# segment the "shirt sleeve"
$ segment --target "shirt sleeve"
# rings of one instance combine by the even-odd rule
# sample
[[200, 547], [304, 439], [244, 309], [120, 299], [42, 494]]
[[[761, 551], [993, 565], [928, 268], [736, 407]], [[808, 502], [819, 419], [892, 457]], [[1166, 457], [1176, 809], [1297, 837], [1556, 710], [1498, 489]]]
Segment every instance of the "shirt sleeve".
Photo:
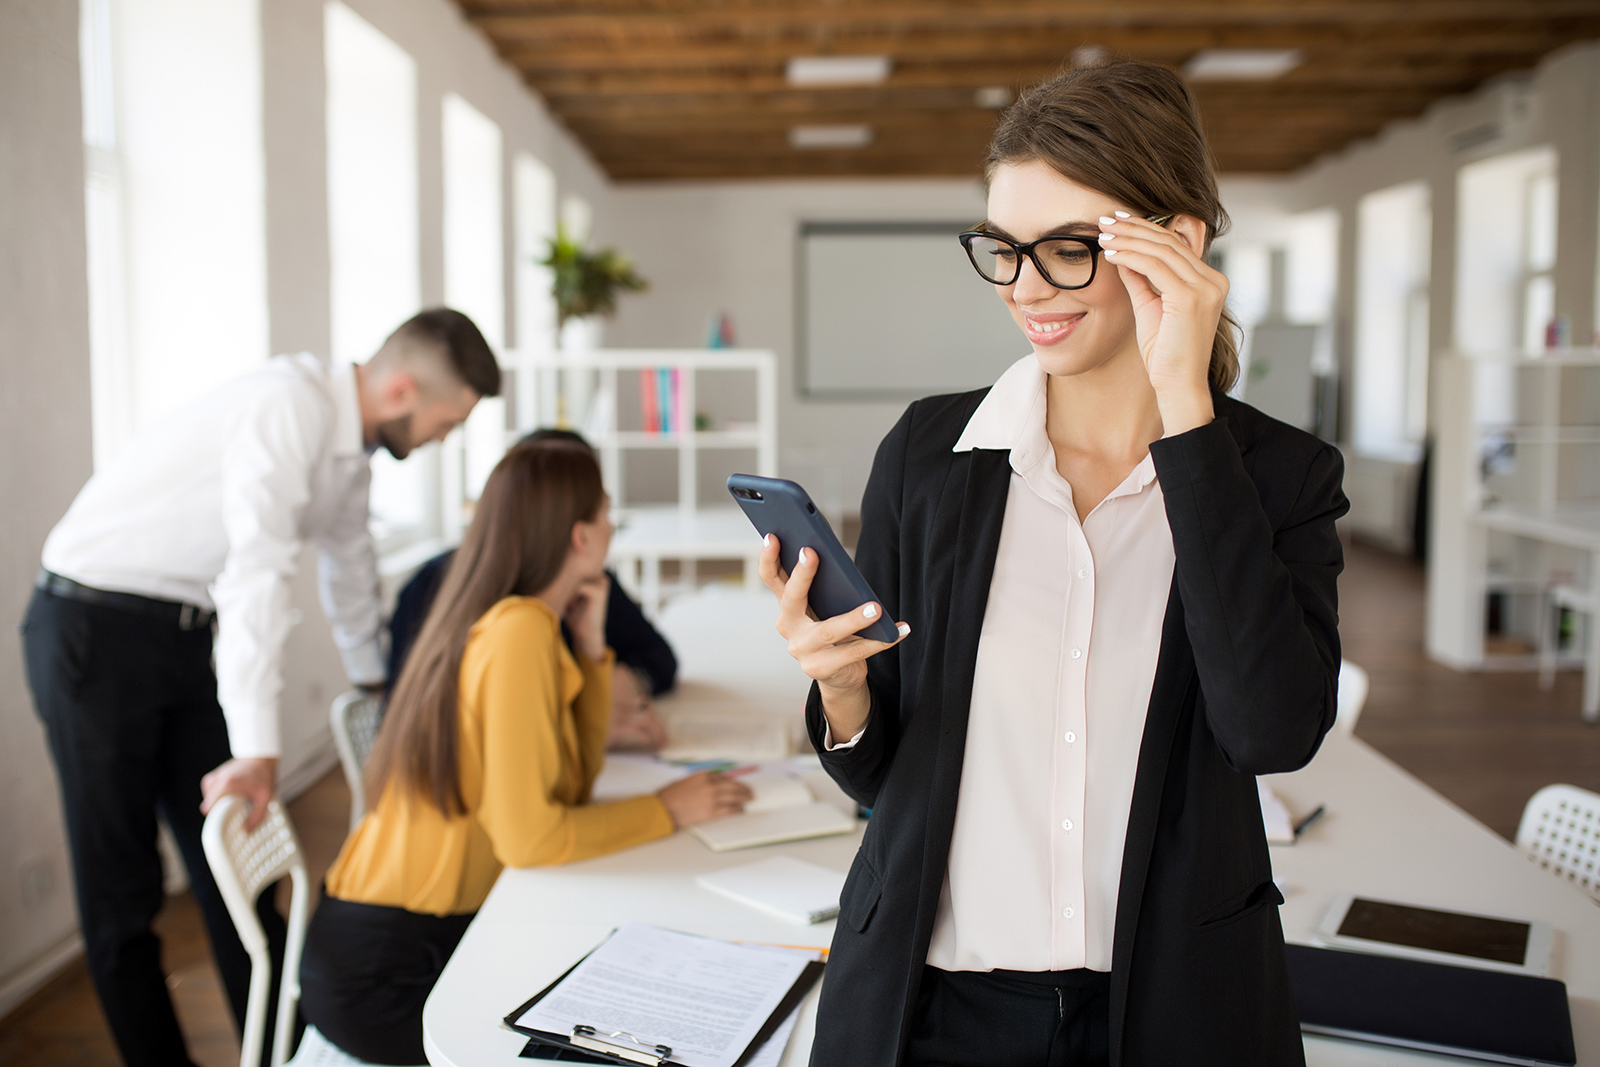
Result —
[[358, 685], [380, 685], [386, 678], [386, 668], [381, 641], [381, 618], [376, 550], [369, 528], [370, 467], [364, 457], [335, 461], [354, 465], [340, 508], [326, 529], [316, 538], [320, 550], [319, 591], [323, 609], [331, 624], [333, 637], [350, 681]]
[[222, 447], [222, 516], [228, 546], [223, 568], [211, 588], [219, 622], [215, 649], [218, 697], [227, 723], [232, 754], [238, 758], [274, 757], [280, 754], [279, 700], [281, 696], [283, 651], [292, 622], [291, 584], [301, 547], [300, 520], [311, 495], [311, 473], [324, 442], [331, 416], [318, 396], [306, 391], [271, 392], [241, 418]]
[[[478, 817], [490, 839], [497, 859], [506, 866], [523, 867], [559, 864], [605, 854], [670, 835], [676, 829], [662, 802], [654, 794], [596, 804], [585, 802], [603, 764], [606, 722], [610, 703], [609, 677], [615, 657], [608, 653], [600, 662], [582, 663], [583, 689], [570, 707], [562, 702], [558, 628], [552, 620], [520, 612], [503, 617], [481, 638], [494, 642], [488, 649], [478, 696], [483, 720], [484, 782]], [[579, 803], [564, 803], [556, 793], [577, 772]], [[576, 755], [579, 766], [563, 763]]]

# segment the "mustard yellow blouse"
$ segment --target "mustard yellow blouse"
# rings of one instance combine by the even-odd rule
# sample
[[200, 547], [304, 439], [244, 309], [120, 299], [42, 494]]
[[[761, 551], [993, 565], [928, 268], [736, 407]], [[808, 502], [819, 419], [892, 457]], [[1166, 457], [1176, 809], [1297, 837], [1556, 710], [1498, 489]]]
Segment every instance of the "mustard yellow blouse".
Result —
[[326, 878], [327, 893], [341, 900], [390, 906], [432, 915], [471, 913], [480, 907], [502, 868], [560, 864], [622, 849], [672, 834], [675, 824], [658, 797], [647, 795], [614, 802], [589, 803], [592, 786], [602, 767], [610, 715], [613, 652], [597, 663], [577, 662], [563, 641], [556, 612], [535, 597], [509, 597], [496, 604], [471, 628], [461, 664], [459, 713], [461, 790], [467, 813], [448, 818], [424, 798], [392, 779], [344, 845]]

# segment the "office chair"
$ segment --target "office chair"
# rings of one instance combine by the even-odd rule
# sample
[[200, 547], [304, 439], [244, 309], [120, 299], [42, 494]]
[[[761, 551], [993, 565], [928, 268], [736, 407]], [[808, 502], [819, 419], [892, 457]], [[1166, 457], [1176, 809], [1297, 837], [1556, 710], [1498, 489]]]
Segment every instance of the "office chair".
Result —
[[350, 830], [355, 829], [365, 812], [365, 799], [363, 781], [363, 768], [374, 744], [382, 720], [383, 704], [380, 696], [359, 690], [352, 690], [337, 697], [330, 708], [330, 726], [338, 756], [351, 793]]

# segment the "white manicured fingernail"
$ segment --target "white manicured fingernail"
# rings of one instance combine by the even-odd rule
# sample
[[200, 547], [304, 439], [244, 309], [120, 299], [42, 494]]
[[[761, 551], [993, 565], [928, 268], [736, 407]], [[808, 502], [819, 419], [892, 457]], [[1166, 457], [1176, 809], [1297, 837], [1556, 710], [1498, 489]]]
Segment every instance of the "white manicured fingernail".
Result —
[[762, 542], [764, 547], [770, 547], [771, 543], [771, 534], [763, 535]]
[[1108, 226], [1115, 225], [1117, 220], [1108, 216], [1099, 217], [1098, 221], [1101, 226]]
[[1113, 257], [1118, 254], [1117, 250], [1108, 248], [1104, 250], [1104, 254], [1108, 257]]
[[1132, 216], [1128, 213], [1120, 211], [1117, 211], [1113, 214], [1119, 219], [1127, 219]]
[[1103, 243], [1115, 239], [1116, 235], [1111, 233], [1103, 233], [1098, 234], [1098, 240]]
[[873, 604], [869, 604], [864, 607], [863, 612], [864, 617], [868, 619], [873, 619], [877, 617], [878, 613], [878, 609]]
[[897, 631], [901, 637], [907, 636], [910, 632], [909, 624], [902, 622], [897, 625]]

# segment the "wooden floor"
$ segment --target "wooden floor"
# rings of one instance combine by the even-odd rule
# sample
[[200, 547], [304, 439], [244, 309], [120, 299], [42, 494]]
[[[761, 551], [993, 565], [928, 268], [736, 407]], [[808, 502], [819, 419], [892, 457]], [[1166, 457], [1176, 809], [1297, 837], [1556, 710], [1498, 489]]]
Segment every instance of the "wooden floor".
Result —
[[[1552, 692], [1541, 692], [1534, 674], [1465, 675], [1431, 663], [1423, 654], [1423, 574], [1413, 561], [1370, 548], [1352, 546], [1341, 588], [1344, 656], [1369, 670], [1372, 690], [1356, 733], [1474, 816], [1507, 837], [1512, 837], [1525, 800], [1542, 785], [1562, 781], [1600, 791], [1600, 729], [1584, 725], [1578, 717], [1580, 675], [1563, 673]], [[115, 1067], [118, 1061], [83, 966], [79, 961], [0, 1023], [0, 1063], [31, 1067]], [[204, 1067], [231, 1067], [238, 1062], [237, 1044], [194, 904], [186, 894], [171, 898], [158, 921], [175, 1002], [196, 1062]], [[347, 827], [348, 793], [337, 769], [289, 807], [308, 854], [314, 885], [335, 855]]]

